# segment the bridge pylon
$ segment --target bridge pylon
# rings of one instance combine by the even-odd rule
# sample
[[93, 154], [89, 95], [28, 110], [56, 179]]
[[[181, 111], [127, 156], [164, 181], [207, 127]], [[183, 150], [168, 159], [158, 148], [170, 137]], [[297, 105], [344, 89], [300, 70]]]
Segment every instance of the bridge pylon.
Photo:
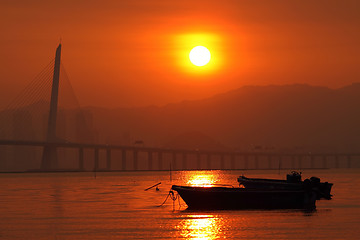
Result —
[[58, 108], [58, 102], [59, 84], [60, 72], [61, 50], [61, 45], [60, 43], [56, 50], [54, 68], [52, 86], [49, 115], [46, 141], [50, 145], [44, 146], [43, 155], [41, 165], [41, 170], [47, 171], [56, 170], [58, 167], [57, 150], [56, 146], [50, 144], [58, 142], [58, 139], [56, 135], [56, 124]]

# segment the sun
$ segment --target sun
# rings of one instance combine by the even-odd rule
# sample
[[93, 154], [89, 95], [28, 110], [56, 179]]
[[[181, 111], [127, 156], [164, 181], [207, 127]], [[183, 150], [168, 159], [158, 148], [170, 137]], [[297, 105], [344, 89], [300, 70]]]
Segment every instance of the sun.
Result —
[[211, 56], [210, 52], [206, 47], [202, 46], [195, 46], [190, 52], [189, 56], [191, 63], [197, 66], [203, 66], [209, 63]]

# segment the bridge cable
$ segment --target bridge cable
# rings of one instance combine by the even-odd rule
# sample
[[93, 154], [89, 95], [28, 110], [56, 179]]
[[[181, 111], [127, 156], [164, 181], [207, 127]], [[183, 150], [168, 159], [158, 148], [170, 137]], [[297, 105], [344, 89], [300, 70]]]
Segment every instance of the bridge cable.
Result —
[[36, 108], [36, 104], [39, 99], [40, 98], [44, 97], [44, 93], [48, 87], [50, 82], [52, 69], [54, 64], [54, 59], [48, 64], [46, 65], [40, 73], [35, 76], [32, 80], [7, 106], [4, 110], [0, 112], [0, 119], [1, 123], [0, 132], [0, 138], [3, 139], [20, 138], [24, 138], [24, 134], [22, 136], [18, 133], [31, 133], [27, 135], [34, 135], [30, 132], [38, 132], [33, 129], [28, 129], [34, 127], [30, 125], [34, 122], [34, 112], [27, 114], [26, 111], [31, 105]]

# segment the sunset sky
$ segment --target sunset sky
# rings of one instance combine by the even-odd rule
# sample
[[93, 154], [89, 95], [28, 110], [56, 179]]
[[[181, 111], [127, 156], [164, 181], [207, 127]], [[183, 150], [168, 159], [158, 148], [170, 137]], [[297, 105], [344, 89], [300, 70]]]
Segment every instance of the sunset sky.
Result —
[[[186, 100], [200, 99], [247, 85], [258, 85], [304, 83], [336, 88], [360, 81], [360, 0], [328, 0], [278, 1], [263, 0], [209, 1], [191, 0], [171, 1], [149, 0], [138, 1], [134, 0], [77, 1], [3, 0], [0, 3], [0, 26], [1, 31], [0, 46], [0, 108], [5, 107], [54, 57], [56, 47], [62, 38], [62, 60], [73, 87], [82, 106], [92, 105], [106, 107], [159, 105]], [[191, 64], [188, 57], [190, 50], [197, 45], [207, 46], [211, 53], [211, 59], [208, 65], [197, 67]]]

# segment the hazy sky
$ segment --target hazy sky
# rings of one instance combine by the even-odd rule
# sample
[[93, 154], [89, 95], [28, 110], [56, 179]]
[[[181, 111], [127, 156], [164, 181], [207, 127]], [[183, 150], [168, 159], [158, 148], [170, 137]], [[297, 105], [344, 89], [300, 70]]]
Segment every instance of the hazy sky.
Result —
[[[4, 107], [54, 58], [55, 50], [61, 37], [63, 46], [62, 60], [81, 105], [94, 105], [108, 107], [126, 106], [159, 105], [189, 99], [199, 99], [246, 85], [257, 85], [303, 83], [333, 87], [340, 87], [360, 80], [360, 0], [326, 0], [278, 1], [264, 0], [209, 1], [183, 0], [179, 1], [93, 0], [80, 1], [0, 0], [0, 27], [1, 31], [0, 46], [0, 107]], [[195, 45], [205, 45], [210, 51], [213, 57], [207, 66], [201, 68], [192, 66], [188, 59], [188, 53]]]

